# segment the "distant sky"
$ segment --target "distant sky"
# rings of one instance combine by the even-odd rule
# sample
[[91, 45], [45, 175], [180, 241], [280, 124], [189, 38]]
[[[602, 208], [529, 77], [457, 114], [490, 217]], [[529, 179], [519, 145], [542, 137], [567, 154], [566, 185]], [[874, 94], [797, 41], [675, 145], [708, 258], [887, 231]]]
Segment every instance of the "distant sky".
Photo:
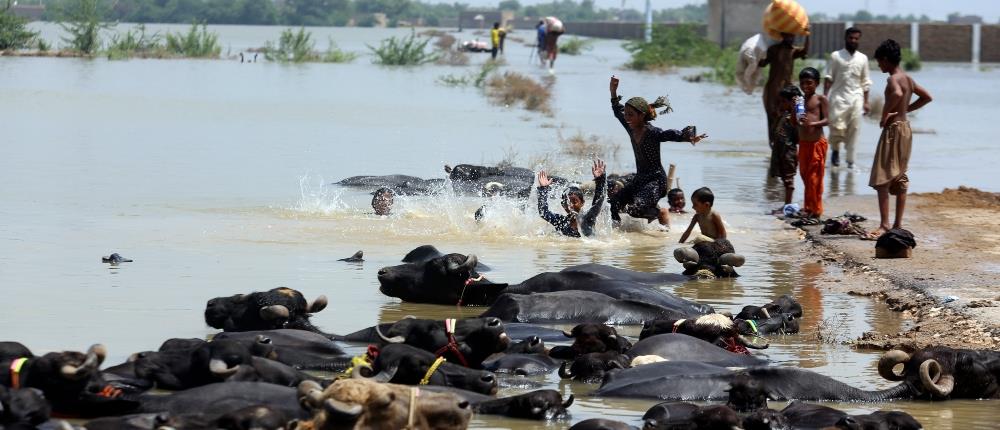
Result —
[[[852, 13], [865, 8], [874, 14], [903, 15], [914, 14], [918, 16], [924, 14], [938, 20], [944, 20], [949, 13], [958, 12], [964, 15], [972, 14], [981, 15], [988, 23], [997, 23], [1000, 18], [1000, 1], [994, 0], [831, 0], [798, 0], [810, 13], [822, 12], [835, 16], [841, 13]], [[431, 3], [464, 3], [474, 6], [487, 7], [496, 6], [500, 0], [422, 0]], [[693, 0], [652, 0], [653, 7], [657, 9], [675, 7], [695, 3], [705, 3], [705, 1]], [[599, 8], [620, 7], [623, 0], [594, 0]], [[641, 10], [645, 8], [645, 0], [625, 0], [626, 7]], [[546, 0], [519, 0], [523, 6], [550, 2]]]

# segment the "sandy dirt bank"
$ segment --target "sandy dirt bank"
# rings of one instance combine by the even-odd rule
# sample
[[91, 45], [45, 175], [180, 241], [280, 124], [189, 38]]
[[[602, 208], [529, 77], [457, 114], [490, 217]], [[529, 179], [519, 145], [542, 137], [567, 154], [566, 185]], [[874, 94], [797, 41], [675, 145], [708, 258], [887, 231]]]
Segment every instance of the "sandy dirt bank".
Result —
[[[855, 236], [840, 236], [820, 234], [823, 225], [804, 227], [806, 239], [812, 243], [811, 252], [825, 263], [843, 266], [846, 276], [863, 278], [863, 282], [851, 284], [868, 286], [852, 289], [849, 293], [872, 297], [884, 302], [892, 309], [903, 313], [903, 317], [911, 322], [903, 332], [893, 333], [868, 332], [852, 343], [861, 348], [889, 349], [899, 347], [907, 349], [938, 345], [965, 348], [1000, 349], [1000, 195], [963, 187], [937, 193], [911, 194], [908, 198], [904, 227], [912, 232], [918, 242], [911, 259], [875, 259], [874, 242], [860, 240]], [[869, 218], [862, 225], [869, 231], [878, 225], [877, 201], [874, 196], [853, 196], [827, 199], [824, 219], [851, 211]]]

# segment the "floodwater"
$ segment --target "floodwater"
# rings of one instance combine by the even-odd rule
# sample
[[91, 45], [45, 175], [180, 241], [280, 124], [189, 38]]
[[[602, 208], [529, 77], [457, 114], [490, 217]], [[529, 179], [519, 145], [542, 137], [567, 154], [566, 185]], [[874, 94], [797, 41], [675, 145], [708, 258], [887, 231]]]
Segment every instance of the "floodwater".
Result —
[[[313, 318], [326, 331], [344, 333], [407, 315], [437, 318], [474, 316], [482, 309], [406, 304], [379, 294], [375, 273], [418, 245], [433, 244], [445, 252], [474, 253], [493, 268], [490, 279], [512, 282], [589, 261], [642, 271], [679, 272], [671, 253], [689, 218], [673, 217], [671, 233], [611, 231], [605, 212], [596, 238], [581, 240], [556, 237], [531, 208], [524, 214], [509, 202], [497, 201], [484, 223], [476, 224], [471, 213], [484, 202], [467, 196], [398, 197], [394, 216], [371, 215], [368, 191], [329, 185], [345, 177], [364, 174], [400, 174], [443, 178], [443, 164], [492, 164], [506, 159], [584, 181], [589, 175], [588, 161], [560, 154], [559, 136], [594, 135], [610, 146], [604, 155], [613, 173], [634, 168], [627, 138], [608, 110], [608, 76], [619, 75], [624, 96], [670, 94], [675, 112], [656, 121], [661, 128], [696, 124], [710, 139], [696, 146], [664, 143], [664, 163], [674, 163], [685, 192], [710, 185], [735, 246], [749, 260], [736, 280], [690, 281], [673, 288], [674, 293], [732, 311], [788, 292], [804, 303], [803, 334], [775, 338], [764, 355], [776, 364], [809, 368], [866, 389], [889, 386], [873, 369], [879, 353], [854, 350], [840, 343], [873, 328], [901, 331], [904, 321], [871, 300], [844, 295], [846, 278], [836, 269], [802, 257], [804, 246], [795, 232], [763, 213], [781, 201], [780, 185], [766, 180], [766, 146], [760, 99], [712, 84], [684, 82], [694, 69], [663, 74], [626, 72], [627, 54], [617, 41], [597, 41], [585, 56], [559, 56], [553, 84], [553, 116], [490, 104], [478, 89], [440, 86], [438, 77], [475, 72], [487, 55], [474, 55], [471, 67], [384, 68], [371, 64], [365, 46], [408, 29], [312, 29], [321, 46], [332, 36], [341, 48], [363, 54], [353, 64], [242, 64], [237, 60], [141, 60], [119, 61], [42, 58], [0, 58], [0, 119], [0, 283], [8, 306], [0, 315], [0, 338], [21, 341], [37, 352], [108, 345], [112, 364], [137, 351], [153, 349], [169, 337], [206, 337], [215, 332], [202, 323], [203, 305], [208, 298], [285, 286], [330, 298], [330, 307]], [[916, 134], [910, 175], [914, 192], [964, 185], [998, 191], [1000, 182], [992, 171], [1000, 160], [1000, 150], [991, 144], [998, 71], [967, 65], [930, 65], [913, 76], [935, 96], [935, 102], [912, 117]], [[616, 417], [635, 425], [652, 402], [587, 397], [594, 385], [561, 382], [554, 374], [533, 380], [503, 379], [504, 395], [544, 386], [577, 396], [570, 418], [546, 424], [477, 415], [473, 428], [561, 428], [590, 417]], [[1000, 417], [995, 400], [833, 405], [855, 412], [885, 408], [906, 410], [932, 429], [993, 428]], [[833, 195], [868, 194], [867, 168], [878, 134], [877, 123], [866, 122], [861, 132], [857, 171], [831, 171], [826, 190]], [[280, 27], [216, 26], [227, 57], [277, 38]], [[504, 68], [544, 79], [549, 72], [529, 63], [531, 49], [510, 39]], [[136, 261], [115, 268], [100, 263], [99, 257], [115, 251]], [[58, 44], [58, 27], [39, 24], [45, 38]], [[337, 262], [360, 249], [366, 252], [363, 264]], [[884, 75], [874, 74], [873, 95], [884, 89]], [[185, 30], [183, 26], [147, 26], [150, 31]]]

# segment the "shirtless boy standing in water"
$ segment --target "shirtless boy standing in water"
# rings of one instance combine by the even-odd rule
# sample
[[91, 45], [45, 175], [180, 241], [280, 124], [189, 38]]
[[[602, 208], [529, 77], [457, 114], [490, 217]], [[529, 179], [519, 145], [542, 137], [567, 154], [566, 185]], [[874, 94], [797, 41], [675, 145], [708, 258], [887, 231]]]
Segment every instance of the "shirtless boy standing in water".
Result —
[[794, 62], [796, 58], [806, 58], [809, 50], [810, 38], [806, 37], [804, 46], [794, 46], [795, 35], [782, 32], [782, 41], [768, 48], [766, 58], [759, 62], [759, 67], [770, 66], [768, 77], [763, 93], [763, 102], [767, 116], [769, 144], [773, 144], [774, 138], [773, 132], [780, 114], [781, 99], [779, 95], [781, 90], [788, 85], [792, 85]]
[[[931, 95], [900, 68], [901, 54], [900, 44], [889, 38], [877, 48], [874, 55], [882, 72], [890, 74], [885, 91], [885, 103], [880, 123], [882, 131], [875, 154], [869, 185], [877, 191], [880, 216], [880, 223], [877, 229], [863, 236], [862, 239], [874, 240], [892, 228], [902, 228], [902, 221], [908, 185], [907, 169], [911, 152], [912, 136], [907, 114], [920, 108], [932, 101]], [[895, 219], [891, 227], [888, 222], [889, 214], [889, 194], [896, 195], [896, 204]], [[918, 96], [917, 100], [910, 103], [913, 94]]]

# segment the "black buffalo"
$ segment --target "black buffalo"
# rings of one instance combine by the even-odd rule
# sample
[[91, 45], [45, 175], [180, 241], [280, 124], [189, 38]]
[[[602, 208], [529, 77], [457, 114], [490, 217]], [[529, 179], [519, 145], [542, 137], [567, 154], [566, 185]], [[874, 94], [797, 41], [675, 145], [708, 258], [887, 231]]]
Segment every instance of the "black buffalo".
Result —
[[456, 389], [452, 387], [432, 386], [427, 386], [426, 389], [439, 392], [450, 392], [467, 401], [471, 404], [473, 411], [482, 414], [507, 416], [507, 417], [538, 420], [552, 419], [566, 414], [567, 410], [574, 400], [572, 394], [564, 400], [558, 391], [549, 389], [537, 390], [518, 395], [498, 398], [464, 390]]
[[865, 391], [825, 376], [805, 370], [785, 367], [755, 366], [737, 370], [699, 362], [667, 361], [607, 373], [601, 386], [592, 395], [610, 397], [650, 398], [665, 400], [726, 400], [730, 397], [728, 391], [732, 382], [738, 378], [748, 378], [756, 383], [774, 400], [802, 399], [808, 400], [865, 401], [873, 402], [912, 397], [912, 389], [905, 383], [883, 390]]
[[382, 348], [370, 368], [354, 370], [362, 376], [381, 382], [388, 382], [407, 385], [416, 385], [426, 378], [428, 385], [448, 386], [485, 394], [495, 394], [497, 390], [497, 381], [495, 375], [489, 371], [471, 369], [466, 367], [448, 362], [442, 362], [431, 372], [437, 357], [432, 353], [404, 344], [389, 344]]
[[[551, 292], [526, 294], [503, 294], [480, 317], [495, 317], [505, 321], [532, 323], [578, 323], [585, 322], [629, 325], [640, 324], [651, 319], [684, 318], [692, 315], [647, 302], [642, 299], [619, 299], [600, 292], [571, 290]], [[660, 295], [666, 302], [677, 298], [651, 289], [647, 289], [648, 295]]]
[[327, 305], [326, 296], [320, 296], [308, 304], [301, 292], [288, 288], [276, 288], [265, 292], [256, 292], [249, 294], [239, 294], [228, 297], [218, 297], [208, 301], [204, 314], [206, 324], [214, 328], [235, 332], [244, 331], [279, 329], [285, 328], [311, 331], [324, 334], [309, 321], [310, 314], [323, 310]]
[[658, 276], [597, 265], [586, 265], [568, 268], [560, 272], [552, 272], [539, 274], [519, 284], [500, 284], [491, 282], [477, 271], [478, 258], [473, 255], [449, 254], [420, 262], [382, 268], [378, 273], [380, 290], [383, 294], [410, 302], [439, 304], [489, 306], [496, 302], [501, 294], [528, 294], [578, 290], [600, 293], [619, 300], [641, 302], [675, 311], [680, 315], [693, 316], [715, 312], [711, 307], [682, 299], [671, 294], [647, 287], [656, 283]]
[[571, 426], [568, 430], [637, 430], [636, 427], [618, 421], [596, 418], [586, 419]]
[[732, 429], [741, 427], [742, 420], [736, 411], [724, 405], [701, 406], [684, 402], [665, 402], [652, 406], [642, 417], [644, 424], [643, 430], [683, 430], [714, 429]]
[[401, 195], [420, 195], [433, 193], [443, 190], [444, 179], [425, 179], [417, 177], [405, 175], [388, 175], [376, 176], [366, 175], [346, 178], [333, 184], [348, 187], [359, 187], [369, 189], [374, 189], [383, 187], [388, 188]]
[[[291, 387], [296, 386], [303, 380], [315, 380], [317, 379], [280, 362], [254, 356], [255, 347], [232, 339], [222, 339], [210, 342], [205, 342], [187, 349], [182, 348], [140, 353], [133, 362], [134, 373], [137, 378], [148, 380], [160, 388], [171, 390], [181, 390], [224, 381], [255, 381], [272, 383]], [[267, 354], [267, 349], [256, 349], [256, 352]]]
[[[612, 350], [603, 352], [593, 352], [584, 354], [564, 363], [560, 368], [559, 373], [561, 377], [590, 382], [601, 380], [609, 371], [628, 368], [638, 360], [643, 364], [660, 361], [694, 361], [723, 367], [740, 366], [750, 366], [766, 364], [766, 361], [749, 356], [730, 352], [698, 339], [686, 335], [676, 334], [663, 334], [644, 339], [624, 353]], [[643, 365], [635, 369], [644, 369]]]
[[51, 409], [41, 390], [33, 388], [26, 388], [10, 389], [0, 384], [0, 427], [15, 428], [32, 428], [49, 420]]
[[758, 331], [749, 329], [756, 326], [747, 325], [749, 333], [743, 332], [741, 322], [746, 322], [741, 320], [734, 320], [722, 314], [711, 314], [692, 319], [646, 321], [643, 325], [640, 335], [641, 340], [658, 334], [673, 333], [685, 334], [725, 348], [731, 348], [737, 345], [754, 349], [763, 349], [768, 347], [767, 342], [758, 342], [750, 336], [756, 336]]
[[[900, 350], [892, 350], [883, 355], [878, 364], [879, 374], [890, 381], [903, 381], [913, 387], [916, 392], [916, 397], [933, 400], [942, 399], [1000, 399], [1000, 352], [995, 351], [960, 349], [944, 347], [931, 347], [910, 353]], [[904, 364], [902, 374], [896, 374], [892, 368], [899, 364]]]
[[450, 362], [480, 369], [482, 361], [492, 354], [505, 351], [509, 345], [510, 339], [506, 333], [503, 322], [497, 318], [474, 318], [458, 319], [452, 337], [447, 332], [444, 320], [406, 318], [394, 323], [384, 324], [359, 331], [342, 337], [343, 341], [385, 344], [398, 343], [407, 344], [444, 357]]
[[787, 425], [793, 428], [823, 428], [832, 427], [838, 429], [865, 429], [878, 430], [882, 429], [903, 430], [919, 430], [924, 427], [910, 415], [904, 412], [892, 411], [877, 411], [870, 414], [864, 414], [852, 415], [842, 411], [825, 406], [794, 401], [780, 411]]
[[270, 359], [286, 364], [296, 369], [311, 370], [342, 371], [350, 366], [350, 359], [337, 344], [324, 335], [301, 330], [285, 329], [273, 330], [241, 332], [223, 332], [215, 336], [214, 340], [228, 339], [237, 341], [251, 347], [253, 355]]
[[[0, 361], [0, 368], [8, 370], [0, 373], [0, 385], [11, 387], [15, 386], [40, 390], [51, 405], [53, 412], [68, 416], [79, 416], [83, 417], [118, 414], [124, 413], [136, 407], [135, 402], [122, 398], [121, 392], [110, 389], [99, 370], [100, 365], [106, 356], [106, 348], [102, 345], [92, 345], [85, 354], [74, 351], [51, 352], [41, 356], [35, 356], [22, 345], [18, 346], [11, 343], [6, 346], [9, 351], [28, 352], [24, 356]], [[14, 360], [25, 359], [20, 366], [13, 366]], [[18, 372], [13, 371], [14, 367], [20, 367]], [[16, 385], [13, 378], [17, 378]]]
[[149, 413], [165, 413], [176, 416], [193, 413], [210, 413], [219, 416], [261, 405], [267, 405], [272, 411], [277, 411], [289, 419], [305, 419], [309, 413], [301, 407], [296, 389], [262, 382], [227, 382], [211, 384], [165, 395], [145, 393], [139, 399], [141, 405], [138, 412]]
[[[427, 261], [447, 255], [432, 245], [422, 245], [415, 248], [409, 252], [403, 257], [402, 262], [418, 264], [427, 262]], [[486, 272], [492, 269], [477, 259], [475, 270], [478, 272]]]
[[135, 414], [118, 417], [101, 418], [87, 422], [85, 426], [87, 430], [141, 430], [164, 429], [209, 429], [236, 430], [250, 430], [281, 429], [285, 427], [289, 420], [283, 412], [265, 405], [254, 405], [221, 414], [203, 407], [204, 412], [195, 412], [172, 414], [167, 412]]

